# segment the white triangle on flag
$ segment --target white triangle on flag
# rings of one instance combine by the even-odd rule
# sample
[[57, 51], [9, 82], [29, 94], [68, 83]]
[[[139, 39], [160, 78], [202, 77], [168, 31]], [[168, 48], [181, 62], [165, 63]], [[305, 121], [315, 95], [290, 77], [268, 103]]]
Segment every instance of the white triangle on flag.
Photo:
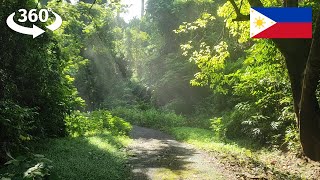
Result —
[[250, 36], [251, 38], [263, 31], [267, 29], [275, 24], [277, 23], [273, 20], [264, 15], [257, 11], [252, 8], [250, 8]]

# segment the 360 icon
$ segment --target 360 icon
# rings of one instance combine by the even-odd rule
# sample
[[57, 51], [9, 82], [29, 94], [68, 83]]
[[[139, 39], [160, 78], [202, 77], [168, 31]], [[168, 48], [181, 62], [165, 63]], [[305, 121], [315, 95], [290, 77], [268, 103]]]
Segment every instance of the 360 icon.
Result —
[[[52, 13], [55, 17], [55, 21], [50, 25], [46, 26], [46, 28], [52, 31], [54, 31], [59, 28], [62, 24], [62, 19], [58, 14], [54, 12], [49, 8], [50, 9], [40, 9], [39, 11], [36, 9], [27, 10], [25, 9], [19, 9], [18, 11], [20, 14], [20, 18], [17, 20], [21, 23], [28, 21], [32, 23], [34, 23], [38, 21], [43, 22], [43, 23], [48, 21], [49, 17], [49, 13]], [[14, 17], [16, 14], [15, 12], [11, 14], [7, 18], [6, 22], [9, 28], [19, 33], [27, 35], [32, 35], [34, 39], [46, 31], [33, 24], [33, 27], [25, 27], [18, 24], [14, 21]]]

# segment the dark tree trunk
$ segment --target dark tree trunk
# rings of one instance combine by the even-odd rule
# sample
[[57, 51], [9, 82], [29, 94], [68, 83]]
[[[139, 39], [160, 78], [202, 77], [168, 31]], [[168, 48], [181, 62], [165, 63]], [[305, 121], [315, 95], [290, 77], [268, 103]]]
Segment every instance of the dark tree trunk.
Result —
[[273, 41], [282, 54], [284, 55], [287, 67], [292, 89], [294, 104], [294, 109], [298, 119], [299, 114], [300, 108], [299, 107], [301, 96], [303, 75], [310, 50], [311, 40], [307, 39], [274, 39]]
[[[291, 84], [294, 102], [294, 109], [297, 117], [300, 133], [300, 138], [304, 153], [311, 159], [319, 161], [320, 159], [320, 133], [319, 120], [320, 116], [319, 111], [319, 105], [316, 96], [316, 91], [319, 79], [320, 71], [320, 33], [315, 33], [312, 42], [308, 40], [274, 40], [278, 48], [285, 57]], [[316, 28], [314, 32], [320, 32], [320, 20], [318, 16], [316, 26]]]
[[305, 154], [312, 159], [319, 161], [320, 159], [320, 124], [319, 118], [320, 118], [318, 101], [316, 95], [316, 91], [319, 80], [320, 72], [320, 19], [320, 12], [317, 18], [315, 31], [308, 60], [307, 61], [303, 83], [302, 90], [300, 105], [300, 112], [299, 116], [300, 124], [300, 137], [302, 146]]

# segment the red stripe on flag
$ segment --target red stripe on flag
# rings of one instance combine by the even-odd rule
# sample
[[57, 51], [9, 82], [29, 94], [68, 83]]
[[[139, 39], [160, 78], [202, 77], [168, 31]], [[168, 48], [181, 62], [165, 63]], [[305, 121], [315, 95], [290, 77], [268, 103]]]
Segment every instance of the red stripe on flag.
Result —
[[254, 38], [312, 38], [312, 23], [276, 23], [276, 24], [265, 30], [253, 37]]

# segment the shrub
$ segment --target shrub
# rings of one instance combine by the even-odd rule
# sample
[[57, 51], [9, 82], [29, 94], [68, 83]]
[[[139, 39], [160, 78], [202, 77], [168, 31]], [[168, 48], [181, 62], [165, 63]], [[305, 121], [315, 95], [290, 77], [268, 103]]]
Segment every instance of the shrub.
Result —
[[65, 121], [66, 123], [67, 131], [71, 136], [75, 137], [83, 135], [87, 133], [101, 131], [103, 127], [103, 123], [102, 120], [92, 119], [91, 120], [88, 113], [81, 113], [80, 111], [76, 111], [70, 115], [66, 117]]
[[52, 161], [39, 154], [34, 154], [30, 156], [20, 156], [16, 158], [11, 157], [11, 160], [6, 163], [5, 162], [5, 167], [1, 169], [0, 175], [0, 179], [30, 179], [34, 180], [39, 179], [43, 179], [48, 176], [50, 175], [50, 171], [53, 167], [51, 165]]
[[282, 145], [285, 141], [285, 132], [288, 127], [294, 125], [294, 115], [291, 111], [287, 112], [287, 106], [283, 107], [282, 110], [272, 111], [271, 105], [267, 106], [264, 108], [259, 107], [254, 103], [244, 102], [246, 103], [240, 103], [234, 107], [234, 111], [226, 114], [222, 117], [222, 121], [226, 128], [226, 137], [232, 139], [251, 139], [258, 143], [262, 145], [268, 145], [277, 146]]
[[119, 107], [111, 110], [114, 115], [121, 117], [130, 122], [134, 124], [146, 127], [151, 127], [161, 129], [163, 129], [167, 127], [173, 127], [182, 126], [186, 124], [186, 120], [183, 116], [179, 115], [176, 114], [172, 112], [160, 111], [152, 108], [152, 109], [145, 110], [133, 109]]
[[0, 101], [0, 129], [1, 129], [0, 133], [0, 137], [1, 147], [6, 147], [0, 149], [0, 164], [4, 163], [7, 159], [6, 152], [4, 152], [4, 149], [11, 152], [14, 151], [18, 151], [22, 149], [27, 144], [25, 143], [29, 141], [33, 138], [29, 131], [34, 130], [34, 124], [33, 117], [37, 114], [34, 109], [19, 106], [19, 105], [10, 101]]
[[114, 116], [108, 111], [102, 110], [98, 110], [100, 111], [93, 111], [91, 114], [91, 118], [95, 121], [102, 121], [103, 124], [102, 127], [105, 128], [114, 134], [119, 135], [124, 135], [128, 134], [131, 130], [132, 128], [131, 124], [127, 122], [123, 119], [119, 117], [115, 116]]
[[225, 129], [226, 131], [225, 125], [224, 125], [221, 117], [216, 117], [212, 119], [211, 120], [211, 128], [212, 128], [214, 132], [216, 137], [220, 138], [224, 138], [225, 136]]
[[76, 111], [67, 117], [65, 121], [66, 121], [67, 130], [70, 135], [74, 137], [81, 136], [87, 134], [102, 132], [105, 129], [109, 130], [112, 134], [119, 135], [126, 135], [130, 132], [132, 128], [131, 124], [127, 122], [121, 118], [114, 116], [108, 111], [104, 110], [98, 110], [100, 111], [96, 111], [84, 113], [77, 111]]
[[285, 135], [285, 141], [286, 149], [295, 152], [302, 152], [302, 151], [299, 139], [299, 133], [297, 129], [297, 127], [292, 125], [292, 126], [287, 127], [287, 129]]

